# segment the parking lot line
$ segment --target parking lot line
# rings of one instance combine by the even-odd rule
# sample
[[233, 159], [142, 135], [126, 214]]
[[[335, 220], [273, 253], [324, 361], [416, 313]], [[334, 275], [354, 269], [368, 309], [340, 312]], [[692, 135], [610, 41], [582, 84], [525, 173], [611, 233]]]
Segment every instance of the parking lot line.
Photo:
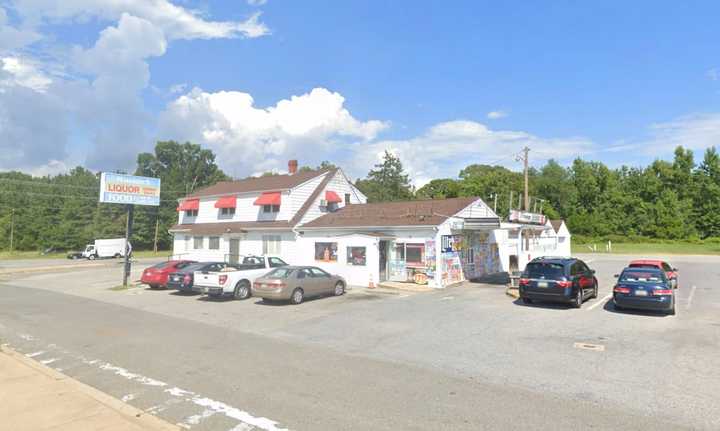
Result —
[[691, 291], [688, 297], [686, 306], [686, 310], [689, 309], [692, 303], [696, 289], [696, 287], [694, 284], [691, 289]]
[[609, 294], [599, 300], [595, 303], [586, 308], [588, 311], [593, 309], [604, 303], [612, 297], [612, 294]]

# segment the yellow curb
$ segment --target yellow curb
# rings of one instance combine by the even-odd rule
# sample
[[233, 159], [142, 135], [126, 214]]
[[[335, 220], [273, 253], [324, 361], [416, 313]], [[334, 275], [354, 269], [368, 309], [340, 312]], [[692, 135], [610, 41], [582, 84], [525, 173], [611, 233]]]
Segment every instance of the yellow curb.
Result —
[[516, 299], [520, 298], [519, 297], [519, 289], [517, 288], [512, 287], [508, 287], [506, 290], [505, 294]]
[[123, 402], [90, 386], [80, 382], [70, 377], [40, 363], [17, 352], [5, 345], [0, 345], [0, 353], [5, 354], [43, 374], [55, 380], [62, 381], [66, 384], [72, 386], [79, 392], [88, 396], [103, 405], [119, 413], [129, 421], [139, 426], [143, 429], [177, 431], [181, 430], [181, 428]]

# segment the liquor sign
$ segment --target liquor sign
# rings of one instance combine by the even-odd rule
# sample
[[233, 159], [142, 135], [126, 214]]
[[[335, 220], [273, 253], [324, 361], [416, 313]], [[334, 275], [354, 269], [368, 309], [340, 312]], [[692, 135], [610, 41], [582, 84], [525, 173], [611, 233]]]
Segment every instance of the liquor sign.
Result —
[[518, 211], [519, 210], [511, 210], [509, 217], [509, 221], [518, 223], [533, 224], [542, 225], [546, 224], [547, 220], [546, 216], [542, 214]]
[[159, 206], [160, 202], [160, 194], [161, 180], [158, 178], [144, 177], [112, 173], [102, 173], [100, 187], [99, 202], [153, 206]]

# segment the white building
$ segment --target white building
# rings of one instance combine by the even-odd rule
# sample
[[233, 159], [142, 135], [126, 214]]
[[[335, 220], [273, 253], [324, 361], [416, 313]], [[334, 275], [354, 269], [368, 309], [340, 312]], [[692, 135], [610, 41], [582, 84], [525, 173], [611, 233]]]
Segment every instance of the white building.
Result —
[[479, 197], [366, 204], [366, 198], [339, 169], [296, 172], [297, 162], [291, 161], [289, 165], [291, 174], [253, 178], [216, 184], [187, 196], [179, 203], [179, 222], [169, 230], [174, 236], [174, 256], [205, 261], [236, 261], [241, 255], [260, 254], [277, 254], [291, 264], [314, 265], [344, 277], [350, 285], [365, 286], [391, 282], [414, 282], [440, 288], [461, 281], [524, 268], [526, 261], [541, 255], [559, 255], [557, 233], [550, 225], [501, 224], [498, 216]]

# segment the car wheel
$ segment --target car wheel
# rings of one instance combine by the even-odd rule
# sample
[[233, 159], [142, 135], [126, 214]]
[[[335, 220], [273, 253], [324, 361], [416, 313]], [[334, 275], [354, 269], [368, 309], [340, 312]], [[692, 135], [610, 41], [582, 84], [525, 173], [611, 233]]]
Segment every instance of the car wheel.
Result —
[[236, 284], [233, 295], [235, 299], [242, 299], [240, 300], [246, 299], [251, 296], [250, 285], [245, 281], [241, 281]]
[[532, 304], [532, 299], [524, 297], [523, 296], [522, 301], [525, 304]]
[[95, 255], [91, 255], [87, 258], [90, 260], [95, 260], [96, 258], [96, 256]]
[[340, 296], [344, 294], [345, 292], [345, 288], [343, 283], [342, 282], [338, 282], [335, 286], [334, 293], [335, 296]]
[[300, 288], [296, 288], [293, 292], [291, 298], [291, 303], [295, 304], [296, 305], [302, 303], [302, 302], [304, 298], [304, 293], [302, 289]]
[[582, 288], [578, 288], [576, 296], [573, 303], [574, 308], [581, 308], [583, 301], [583, 295]]

